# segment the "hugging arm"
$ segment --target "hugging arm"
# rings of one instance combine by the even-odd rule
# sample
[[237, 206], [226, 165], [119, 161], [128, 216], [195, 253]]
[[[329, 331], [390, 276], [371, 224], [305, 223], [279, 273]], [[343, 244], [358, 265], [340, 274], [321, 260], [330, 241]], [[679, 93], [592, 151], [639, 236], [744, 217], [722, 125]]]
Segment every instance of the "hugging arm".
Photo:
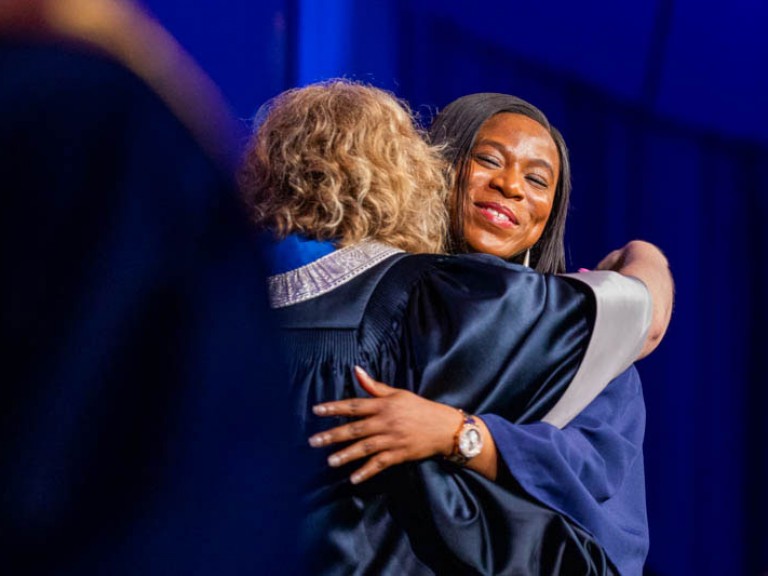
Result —
[[[525, 374], [534, 379], [536, 370], [543, 370], [562, 380], [560, 390], [570, 387], [546, 414], [549, 422], [562, 426], [582, 410], [602, 389], [609, 380], [626, 368], [639, 350], [645, 335], [644, 326], [638, 326], [633, 336], [621, 335], [627, 345], [596, 370], [587, 369], [596, 363], [589, 355], [581, 357], [592, 335], [568, 324], [585, 322], [586, 309], [575, 306], [557, 293], [566, 280], [517, 271], [523, 281], [515, 288], [523, 306], [515, 318], [528, 347], [509, 337], [498, 318], [511, 311], [503, 305], [494, 310], [493, 322], [482, 324], [483, 317], [468, 325], [475, 336], [467, 338], [431, 338], [448, 341], [453, 350], [436, 355], [441, 359], [430, 384], [423, 385], [420, 390], [393, 388], [362, 375], [357, 376], [364, 391], [374, 397], [344, 400], [316, 406], [315, 413], [321, 416], [346, 416], [360, 419], [314, 436], [309, 443], [317, 448], [347, 441], [352, 443], [328, 458], [333, 467], [366, 457], [372, 457], [352, 474], [353, 482], [362, 481], [395, 464], [450, 454], [454, 446], [454, 437], [463, 419], [458, 411], [447, 404], [475, 412], [488, 397], [512, 419], [539, 420], [544, 416], [546, 401], [534, 402], [530, 396], [515, 397], [515, 386], [528, 386], [515, 375]], [[634, 298], [625, 298], [618, 308], [614, 305], [598, 313], [601, 322], [612, 324], [620, 314], [633, 325], [642, 325], [649, 313], [647, 294], [639, 283], [602, 272], [589, 275], [595, 294], [611, 292], [599, 283], [634, 292]], [[486, 444], [480, 455], [470, 460], [468, 466], [493, 481], [497, 473], [497, 458], [493, 435], [487, 429], [483, 418], [479, 422]], [[459, 354], [460, 364], [443, 361], [443, 356], [455, 356], [465, 340], [480, 339], [474, 354]], [[557, 316], [569, 307], [573, 317], [569, 322], [552, 324], [549, 333], [543, 318], [549, 315]], [[465, 285], [455, 290], [447, 305], [460, 308]], [[485, 378], [486, 399], [470, 393]], [[580, 342], [572, 348], [552, 344], [552, 338]], [[475, 307], [483, 308], [486, 295], [477, 286]], [[547, 385], [547, 376], [540, 374], [537, 385]], [[419, 396], [440, 399], [441, 394], [446, 400], [445, 405]], [[485, 339], [477, 334], [478, 326], [489, 332]], [[469, 397], [463, 405], [455, 403], [461, 395]], [[505, 345], [510, 347], [505, 354], [494, 348]], [[555, 394], [551, 390], [541, 394], [539, 400]], [[494, 295], [494, 305], [505, 298]], [[520, 317], [523, 310], [534, 319]], [[456, 318], [451, 324], [461, 326], [462, 322]], [[599, 307], [606, 298], [596, 297]], [[496, 274], [503, 277], [505, 270], [499, 269]], [[433, 290], [427, 293], [437, 301]], [[512, 395], [505, 395], [505, 389], [512, 390]]]
[[637, 359], [643, 358], [652, 352], [662, 340], [671, 319], [674, 297], [674, 284], [667, 260], [659, 248], [647, 242], [636, 240], [630, 242], [623, 247], [608, 254], [597, 266], [596, 270], [613, 270], [627, 276], [633, 276], [641, 280], [645, 285], [650, 293], [653, 306], [651, 322], [646, 340]]
[[[328, 457], [329, 466], [337, 467], [370, 456], [349, 478], [354, 483], [360, 483], [396, 464], [439, 456], [447, 457], [452, 453], [454, 446], [454, 435], [463, 421], [463, 417], [458, 410], [445, 404], [425, 399], [409, 391], [391, 387], [375, 380], [360, 367], [356, 367], [355, 375], [362, 388], [371, 395], [372, 399], [351, 399], [321, 404], [314, 407], [314, 413], [319, 416], [353, 416], [361, 419], [315, 435], [309, 440], [312, 447], [321, 447], [347, 441], [352, 443]], [[492, 480], [496, 479], [498, 460], [494, 440], [482, 419], [477, 418], [484, 440], [482, 453], [467, 462], [467, 467]]]
[[[645, 413], [639, 381], [623, 382], [631, 378], [631, 374], [617, 379], [562, 430], [544, 422], [515, 424], [492, 414], [480, 415], [485, 442], [481, 455], [467, 462], [467, 467], [492, 480], [496, 480], [499, 456], [518, 480], [534, 489], [529, 492], [547, 502], [547, 492], [555, 493], [557, 502], [565, 502], [572, 493], [598, 501], [608, 499], [622, 483], [622, 479], [641, 449]], [[453, 448], [453, 434], [463, 420], [454, 408], [378, 382], [358, 367], [355, 374], [361, 385], [374, 398], [346, 400], [317, 405], [314, 410], [319, 416], [353, 416], [361, 419], [313, 436], [310, 441], [311, 446], [320, 447], [347, 441], [354, 442], [328, 457], [333, 467], [372, 456], [352, 474], [352, 481], [359, 484], [389, 467], [404, 462], [449, 455]], [[549, 479], [544, 485], [534, 483], [533, 477]]]
[[[315, 448], [347, 441], [355, 442], [330, 456], [329, 463], [334, 467], [369, 456], [373, 456], [352, 475], [353, 481], [360, 482], [395, 464], [438, 456], [447, 456], [453, 449], [454, 435], [462, 420], [458, 411], [448, 406], [422, 398], [407, 390], [392, 388], [374, 380], [362, 370], [356, 375], [363, 389], [373, 397], [369, 400], [363, 399], [346, 400], [315, 407], [319, 416], [331, 415], [361, 417], [356, 422], [335, 428], [312, 438], [310, 442]], [[649, 329], [638, 358], [646, 356], [659, 344], [670, 321], [674, 289], [667, 261], [659, 249], [647, 242], [633, 241], [623, 247], [610, 253], [597, 266], [597, 270], [614, 270], [624, 275], [637, 277], [645, 284], [651, 296], [653, 306]], [[478, 418], [486, 443], [480, 456], [469, 461], [468, 467], [493, 480], [498, 472], [497, 452], [492, 431], [488, 432], [484, 418]], [[572, 417], [578, 418], [578, 411], [572, 407], [564, 417], [550, 411], [548, 421], [561, 426]], [[596, 383], [598, 392], [604, 383], [590, 382], [593, 398]], [[580, 420], [571, 427], [571, 438], [579, 429]], [[632, 358], [626, 358], [622, 367], [613, 369], [617, 373], [631, 362]], [[644, 327], [637, 326], [641, 333]], [[598, 379], [605, 376], [591, 376]]]

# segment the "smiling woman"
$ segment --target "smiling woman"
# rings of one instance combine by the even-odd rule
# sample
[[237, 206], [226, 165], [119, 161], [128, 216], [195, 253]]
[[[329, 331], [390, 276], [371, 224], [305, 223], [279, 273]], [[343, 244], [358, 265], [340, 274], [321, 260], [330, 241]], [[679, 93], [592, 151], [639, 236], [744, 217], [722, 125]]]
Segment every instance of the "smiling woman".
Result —
[[556, 145], [549, 133], [542, 125], [528, 117], [518, 114], [503, 113], [492, 117], [482, 125], [471, 153], [467, 191], [469, 201], [465, 203], [464, 224], [464, 239], [474, 251], [496, 255], [508, 259], [528, 250], [541, 237], [552, 210], [560, 163]]
[[[347, 440], [358, 440], [328, 458], [333, 468], [368, 456], [372, 457], [350, 476], [355, 484], [368, 479], [394, 464], [440, 455], [508, 488], [518, 487], [541, 504], [560, 513], [591, 534], [613, 564], [605, 573], [639, 574], [648, 549], [642, 453], [645, 409], [638, 374], [632, 367], [581, 405], [583, 409], [563, 430], [549, 424], [565, 425], [546, 416], [542, 422], [521, 422], [491, 413], [460, 417], [446, 406], [379, 383], [358, 369], [356, 378], [373, 399], [326, 403], [315, 407], [317, 416], [356, 416], [362, 419], [313, 436], [310, 445], [320, 447]], [[537, 108], [513, 96], [501, 94], [472, 94], [450, 104], [436, 117], [430, 133], [458, 173], [449, 203], [453, 251], [486, 253], [531, 265], [541, 272], [564, 272], [564, 226], [571, 185], [567, 150], [561, 136]], [[649, 339], [643, 353], [653, 350], [667, 326], [672, 290], [665, 259], [655, 247], [636, 241], [605, 259], [600, 266], [632, 273], [625, 266], [642, 253], [658, 257], [650, 275], [638, 270], [652, 291], [657, 290], [654, 330], [658, 337]], [[468, 389], [483, 370], [482, 362], [475, 360], [465, 382]], [[567, 340], [559, 332], [541, 345], [540, 353]], [[620, 337], [608, 342], [604, 355], [617, 357]], [[530, 537], [534, 530], [533, 524], [524, 524], [521, 531]], [[592, 383], [600, 390], [605, 382], [592, 375]], [[665, 289], [658, 292], [654, 276], [660, 276]], [[520, 323], [527, 315], [527, 310], [513, 320]], [[525, 371], [517, 371], [516, 378], [524, 378]]]
[[452, 102], [436, 117], [430, 130], [430, 137], [434, 143], [446, 146], [445, 157], [455, 167], [457, 182], [451, 204], [451, 247], [458, 253], [473, 251], [494, 254], [505, 259], [528, 264], [538, 272], [561, 273], [565, 271], [564, 242], [565, 223], [571, 188], [570, 168], [567, 148], [561, 135], [540, 110], [526, 101], [507, 94], [481, 93], [464, 96]]

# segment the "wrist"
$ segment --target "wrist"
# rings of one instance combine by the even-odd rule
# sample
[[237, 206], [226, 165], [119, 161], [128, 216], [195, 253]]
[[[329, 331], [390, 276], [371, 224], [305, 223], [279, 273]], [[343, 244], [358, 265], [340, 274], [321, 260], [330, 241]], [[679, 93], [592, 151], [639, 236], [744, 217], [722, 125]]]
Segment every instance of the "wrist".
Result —
[[461, 421], [453, 437], [453, 445], [450, 453], [445, 459], [459, 465], [465, 465], [472, 459], [480, 455], [483, 448], [483, 433], [479, 419], [473, 415], [465, 413], [462, 409], [458, 409]]

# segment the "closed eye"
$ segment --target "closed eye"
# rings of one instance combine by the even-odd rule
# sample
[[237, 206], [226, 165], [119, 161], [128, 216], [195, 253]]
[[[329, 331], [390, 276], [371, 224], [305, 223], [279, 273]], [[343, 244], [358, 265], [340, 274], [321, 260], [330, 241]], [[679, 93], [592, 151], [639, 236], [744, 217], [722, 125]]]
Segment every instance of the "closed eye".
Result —
[[528, 180], [538, 187], [545, 188], [549, 187], [548, 181], [542, 177], [538, 175], [533, 174], [526, 176]]
[[478, 162], [484, 165], [497, 168], [501, 165], [499, 161], [494, 157], [486, 154], [475, 154], [474, 158]]

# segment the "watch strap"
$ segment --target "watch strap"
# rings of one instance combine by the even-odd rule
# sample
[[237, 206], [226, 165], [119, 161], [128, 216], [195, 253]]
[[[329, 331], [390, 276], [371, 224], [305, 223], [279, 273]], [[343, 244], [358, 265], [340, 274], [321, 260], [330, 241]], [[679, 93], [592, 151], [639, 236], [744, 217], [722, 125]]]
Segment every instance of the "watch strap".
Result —
[[461, 408], [457, 409], [462, 416], [462, 420], [454, 435], [453, 448], [451, 454], [446, 457], [446, 460], [461, 466], [465, 465], [469, 459], [465, 455], [461, 453], [459, 445], [461, 433], [467, 425], [476, 426], [476, 420], [474, 416], [466, 413]]

